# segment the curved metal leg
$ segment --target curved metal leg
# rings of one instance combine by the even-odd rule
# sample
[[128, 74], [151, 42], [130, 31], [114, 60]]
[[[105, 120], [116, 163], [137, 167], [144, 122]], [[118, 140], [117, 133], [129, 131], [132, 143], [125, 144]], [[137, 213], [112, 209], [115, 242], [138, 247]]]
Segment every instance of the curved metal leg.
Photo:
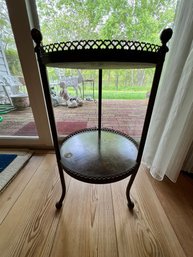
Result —
[[62, 207], [62, 203], [64, 199], [66, 192], [66, 187], [64, 177], [63, 169], [61, 163], [58, 163], [58, 167], [60, 176], [60, 179], [62, 187], [62, 194], [59, 200], [55, 205], [56, 209], [60, 209]]
[[138, 170], [138, 167], [135, 172], [134, 171], [130, 178], [129, 182], [126, 189], [126, 195], [128, 203], [128, 207], [130, 211], [131, 210], [134, 208], [134, 204], [132, 200], [131, 199], [130, 194], [130, 190], [136, 175]]

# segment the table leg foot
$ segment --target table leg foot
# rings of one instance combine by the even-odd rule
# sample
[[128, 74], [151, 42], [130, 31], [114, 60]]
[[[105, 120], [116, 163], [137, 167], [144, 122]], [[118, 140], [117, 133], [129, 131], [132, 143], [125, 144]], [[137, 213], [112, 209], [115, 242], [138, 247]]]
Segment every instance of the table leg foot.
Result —
[[134, 208], [134, 204], [130, 199], [127, 204], [130, 211], [131, 210]]
[[137, 167], [136, 171], [133, 172], [129, 181], [128, 186], [127, 184], [126, 195], [127, 199], [128, 203], [127, 203], [129, 210], [132, 210], [134, 208], [134, 204], [132, 200], [131, 201], [130, 193], [131, 187], [132, 185], [138, 170], [138, 169]]
[[58, 166], [60, 177], [62, 189], [62, 194], [59, 201], [55, 204], [56, 209], [59, 209], [57, 210], [61, 209], [62, 205], [66, 192], [66, 187], [64, 177], [63, 169], [61, 163], [58, 163]]
[[60, 201], [56, 203], [55, 206], [57, 210], [61, 209], [62, 205], [62, 201], [61, 203]]

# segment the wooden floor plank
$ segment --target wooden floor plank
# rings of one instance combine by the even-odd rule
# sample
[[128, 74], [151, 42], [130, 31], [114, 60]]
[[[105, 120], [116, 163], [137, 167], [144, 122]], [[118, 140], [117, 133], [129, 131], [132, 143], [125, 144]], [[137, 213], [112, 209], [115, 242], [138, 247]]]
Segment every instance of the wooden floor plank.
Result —
[[7, 188], [1, 193], [0, 210], [0, 224], [2, 223], [6, 216], [17, 200], [20, 195], [23, 191], [33, 176], [40, 164], [43, 158], [41, 157], [44, 155], [37, 155], [35, 156], [29, 160], [28, 165], [23, 168], [17, 175], [17, 179], [15, 178]]
[[55, 239], [53, 248], [50, 256], [55, 257], [65, 256], [72, 257], [85, 257], [96, 256], [105, 257], [109, 256], [114, 257], [118, 257], [117, 249], [117, 245], [113, 212], [110, 185], [90, 185], [74, 180], [71, 181], [69, 189], [62, 212], [62, 216], [58, 225], [58, 230]]
[[156, 193], [159, 198], [163, 208], [167, 210], [166, 214], [173, 228], [176, 233], [178, 238], [180, 241], [185, 253], [186, 253], [187, 257], [193, 257], [193, 224], [192, 220], [193, 214], [193, 199], [192, 195], [193, 189], [193, 179], [184, 174], [181, 174], [178, 179], [177, 183], [172, 183], [167, 177], [161, 182], [154, 180], [147, 172], [147, 175]]
[[0, 196], [0, 204], [4, 214], [0, 214], [2, 221], [0, 225], [0, 257], [59, 257], [63, 256], [72, 257], [87, 256], [98, 257], [167, 257], [192, 257], [192, 250], [193, 222], [191, 218], [193, 206], [192, 198], [193, 184], [183, 176], [177, 184], [159, 183], [154, 180], [145, 172], [141, 169], [132, 187], [132, 193], [135, 203], [134, 213], [128, 211], [125, 192], [128, 179], [109, 185], [92, 185], [77, 181], [65, 174], [67, 191], [63, 206], [60, 212], [56, 212], [55, 205], [61, 194], [61, 187], [58, 174], [55, 155], [43, 153], [34, 155], [30, 161], [9, 186]]
[[[51, 226], [46, 239], [43, 246], [42, 245], [42, 250], [39, 257], [46, 257], [50, 256], [51, 251], [53, 246], [54, 240], [56, 236], [56, 233], [59, 221], [62, 214], [62, 209], [58, 211], [56, 213], [54, 209], [54, 213], [55, 212], [54, 216], [55, 218], [53, 219], [52, 226]], [[65, 204], [66, 198], [68, 194], [69, 187], [71, 180], [70, 176], [69, 176], [66, 174], [64, 174], [65, 176], [66, 191], [66, 195], [63, 202], [63, 206]], [[60, 188], [60, 195], [61, 193], [61, 185], [59, 182], [58, 188]], [[53, 205], [51, 208], [53, 209]], [[56, 199], [59, 200], [59, 199], [60, 198]], [[57, 167], [56, 168], [57, 170]], [[58, 173], [58, 170], [57, 171]]]
[[113, 199], [113, 203], [115, 211], [115, 220], [118, 242], [119, 256], [125, 257], [127, 256], [144, 257], [148, 256], [161, 257], [181, 257], [186, 256], [168, 219], [145, 173], [140, 170], [132, 188], [132, 193], [135, 203], [135, 207], [132, 214], [127, 208], [127, 204], [125, 194], [125, 189], [127, 184], [127, 180], [117, 183], [112, 185]]
[[[56, 164], [54, 155], [47, 155], [44, 159], [29, 184], [28, 184], [18, 200], [3, 222], [0, 227], [0, 248], [1, 256], [8, 257], [39, 256], [49, 231], [54, 219], [59, 218], [57, 217], [54, 205], [59, 196], [58, 176], [54, 172]], [[2, 236], [6, 234], [6, 237]]]

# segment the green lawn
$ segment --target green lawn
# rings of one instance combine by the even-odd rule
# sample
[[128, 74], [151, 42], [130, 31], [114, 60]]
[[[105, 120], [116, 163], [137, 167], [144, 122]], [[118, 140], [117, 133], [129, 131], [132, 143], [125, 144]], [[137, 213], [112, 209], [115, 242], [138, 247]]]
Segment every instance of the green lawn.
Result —
[[[147, 94], [150, 90], [150, 87], [129, 87], [129, 88], [120, 90], [110, 89], [104, 88], [102, 92], [102, 98], [105, 99], [145, 99], [147, 98]], [[93, 95], [93, 91], [89, 89], [86, 89], [84, 93], [85, 96], [88, 96], [92, 97]], [[74, 92], [73, 88], [68, 88], [68, 91], [70, 95], [75, 95], [75, 90]], [[98, 97], [98, 91], [99, 90], [95, 89], [95, 99], [99, 98]]]
[[[115, 91], [103, 90], [102, 94], [102, 98], [105, 99], [145, 99], [146, 97], [147, 91]], [[98, 97], [98, 92], [96, 92], [96, 98], [98, 98], [97, 95]]]

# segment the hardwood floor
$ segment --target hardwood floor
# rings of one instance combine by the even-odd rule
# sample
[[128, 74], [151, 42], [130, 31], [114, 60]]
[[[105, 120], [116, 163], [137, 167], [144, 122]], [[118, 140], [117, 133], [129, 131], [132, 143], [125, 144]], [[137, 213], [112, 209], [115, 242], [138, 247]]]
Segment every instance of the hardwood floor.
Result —
[[182, 175], [178, 183], [174, 184], [166, 180], [161, 183], [153, 180], [142, 167], [139, 172], [132, 188], [132, 194], [135, 204], [133, 213], [129, 212], [126, 203], [125, 190], [128, 179], [113, 184], [103, 185], [92, 185], [77, 181], [66, 175], [67, 193], [61, 211], [56, 211], [54, 204], [61, 194], [61, 190], [54, 153], [36, 153], [29, 162], [0, 196], [0, 257], [53, 257], [57, 256], [74, 257], [144, 257], [148, 256], [157, 257], [192, 257], [193, 221], [192, 217], [193, 203], [192, 199], [193, 185], [192, 179]]

